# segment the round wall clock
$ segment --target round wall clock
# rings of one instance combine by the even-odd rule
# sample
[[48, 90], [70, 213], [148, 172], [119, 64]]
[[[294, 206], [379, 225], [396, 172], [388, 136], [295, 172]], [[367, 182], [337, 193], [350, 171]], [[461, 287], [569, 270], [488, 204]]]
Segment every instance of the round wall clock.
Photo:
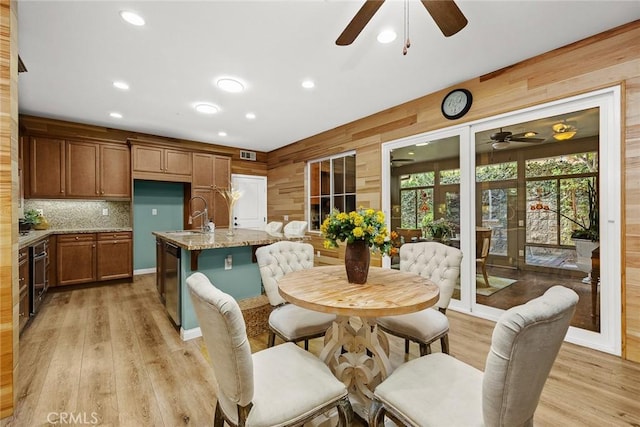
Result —
[[441, 110], [444, 117], [450, 120], [458, 119], [464, 116], [469, 110], [472, 104], [472, 95], [470, 91], [466, 89], [458, 88], [460, 89], [455, 89], [448, 93], [444, 98], [441, 106]]

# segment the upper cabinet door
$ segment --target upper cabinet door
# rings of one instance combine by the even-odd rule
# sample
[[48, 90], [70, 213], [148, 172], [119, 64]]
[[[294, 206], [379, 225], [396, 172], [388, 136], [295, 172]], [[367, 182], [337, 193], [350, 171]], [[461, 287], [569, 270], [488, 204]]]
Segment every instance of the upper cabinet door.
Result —
[[29, 196], [33, 198], [40, 197], [50, 197], [57, 198], [65, 196], [65, 141], [61, 139], [31, 137], [29, 141]]
[[71, 197], [87, 197], [94, 198], [100, 196], [99, 177], [99, 145], [91, 142], [67, 141], [66, 148], [66, 196]]
[[128, 147], [114, 144], [100, 144], [100, 196], [107, 198], [130, 198], [131, 192], [130, 153]]
[[192, 171], [192, 156], [191, 152], [177, 150], [167, 149], [165, 151], [165, 167], [164, 172], [168, 174], [187, 176], [189, 181], [191, 179]]
[[133, 169], [135, 171], [143, 172], [162, 173], [164, 172], [164, 149], [160, 147], [150, 146], [134, 145], [132, 147]]
[[196, 188], [206, 188], [213, 189], [214, 185], [214, 155], [205, 153], [193, 153], [193, 163], [192, 186]]

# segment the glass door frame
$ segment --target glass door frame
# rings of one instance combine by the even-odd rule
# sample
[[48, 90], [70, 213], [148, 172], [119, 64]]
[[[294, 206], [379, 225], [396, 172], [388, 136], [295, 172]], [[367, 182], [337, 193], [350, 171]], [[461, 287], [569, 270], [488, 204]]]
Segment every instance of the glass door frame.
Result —
[[[390, 202], [390, 156], [393, 149], [407, 146], [426, 139], [433, 140], [458, 135], [460, 147], [460, 192], [461, 196], [460, 217], [460, 248], [464, 254], [475, 254], [475, 233], [469, 232], [476, 228], [475, 134], [481, 131], [498, 128], [595, 107], [599, 107], [600, 205], [601, 288], [600, 295], [600, 333], [573, 327], [569, 328], [566, 341], [619, 356], [622, 350], [621, 335], [621, 278], [622, 274], [621, 257], [622, 224], [621, 207], [622, 189], [621, 164], [621, 90], [620, 85], [592, 92], [442, 129], [383, 143], [381, 147], [382, 208], [387, 217], [388, 227], [391, 209]], [[464, 256], [461, 268], [461, 291], [460, 300], [451, 300], [450, 309], [467, 313], [486, 319], [497, 320], [504, 310], [477, 304], [475, 296], [475, 257]], [[386, 256], [383, 260], [383, 267], [390, 267], [390, 260]]]

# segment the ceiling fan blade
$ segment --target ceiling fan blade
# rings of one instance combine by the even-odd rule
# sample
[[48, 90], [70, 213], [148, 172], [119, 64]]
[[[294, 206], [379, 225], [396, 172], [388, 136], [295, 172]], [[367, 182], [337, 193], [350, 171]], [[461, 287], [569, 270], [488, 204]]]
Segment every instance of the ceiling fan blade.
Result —
[[367, 0], [337, 39], [336, 44], [340, 46], [350, 45], [357, 37], [366, 25], [384, 2], [384, 0]]
[[516, 138], [512, 137], [507, 139], [510, 141], [515, 142], [535, 143], [539, 143], [545, 141], [545, 139], [541, 138], [530, 138], [532, 137], [524, 138], [526, 137]]
[[455, 34], [464, 28], [468, 22], [466, 18], [453, 0], [422, 0], [422, 3], [434, 20], [442, 32], [447, 38]]

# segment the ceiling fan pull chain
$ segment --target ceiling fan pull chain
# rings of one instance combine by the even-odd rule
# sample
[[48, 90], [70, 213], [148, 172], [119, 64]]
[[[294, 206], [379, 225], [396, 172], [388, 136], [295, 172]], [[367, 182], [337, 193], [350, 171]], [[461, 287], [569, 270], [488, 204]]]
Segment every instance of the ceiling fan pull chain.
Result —
[[404, 0], [404, 40], [405, 40], [403, 48], [403, 55], [407, 54], [408, 49], [411, 45], [409, 35], [409, 9], [408, 0]]

